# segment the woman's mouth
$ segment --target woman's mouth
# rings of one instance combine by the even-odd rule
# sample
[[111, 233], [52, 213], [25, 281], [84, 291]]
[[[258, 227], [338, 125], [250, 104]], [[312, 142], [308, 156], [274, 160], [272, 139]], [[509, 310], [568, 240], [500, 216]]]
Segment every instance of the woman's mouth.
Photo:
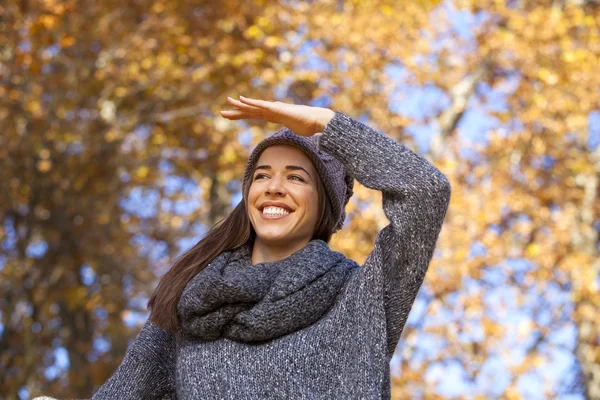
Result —
[[286, 217], [292, 213], [293, 212], [286, 212], [288, 211], [282, 212], [274, 212], [268, 213], [262, 212], [265, 210], [260, 211], [259, 209], [262, 218], [264, 219], [271, 220], [275, 220], [282, 219]]

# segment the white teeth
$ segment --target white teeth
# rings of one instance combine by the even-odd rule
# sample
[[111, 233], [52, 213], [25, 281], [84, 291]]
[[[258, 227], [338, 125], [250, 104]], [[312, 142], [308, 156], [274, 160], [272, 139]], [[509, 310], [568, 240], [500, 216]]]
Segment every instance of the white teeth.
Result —
[[270, 207], [265, 207], [263, 210], [263, 214], [268, 215], [286, 215], [290, 213], [288, 211], [278, 207], [274, 207], [268, 206]]

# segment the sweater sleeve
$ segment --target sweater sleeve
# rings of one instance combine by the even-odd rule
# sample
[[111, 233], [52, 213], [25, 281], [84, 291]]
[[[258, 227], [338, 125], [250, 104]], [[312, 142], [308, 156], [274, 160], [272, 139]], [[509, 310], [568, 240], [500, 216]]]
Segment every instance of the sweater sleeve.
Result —
[[126, 400], [143, 399], [172, 400], [176, 398], [175, 385], [175, 340], [173, 334], [156, 326], [148, 319], [133, 343], [128, 348], [123, 360], [115, 372], [98, 390], [90, 400]]
[[428, 161], [398, 142], [339, 111], [335, 111], [335, 115], [324, 128], [319, 147], [338, 159], [360, 184], [382, 192], [382, 208], [390, 223], [379, 232], [376, 238], [374, 248], [363, 265], [361, 280], [376, 282], [375, 290], [381, 290], [385, 310], [388, 359], [392, 357], [406, 321], [433, 255], [439, 233], [450, 201], [451, 187], [447, 177]]

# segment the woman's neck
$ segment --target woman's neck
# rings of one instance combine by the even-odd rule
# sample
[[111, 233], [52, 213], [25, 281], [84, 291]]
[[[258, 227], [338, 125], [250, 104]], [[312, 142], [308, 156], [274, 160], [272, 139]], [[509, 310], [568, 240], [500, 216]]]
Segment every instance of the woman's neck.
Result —
[[253, 247], [251, 260], [253, 265], [260, 263], [283, 260], [295, 252], [303, 248], [308, 244], [310, 240], [305, 240], [297, 242], [273, 243], [266, 243], [256, 237]]

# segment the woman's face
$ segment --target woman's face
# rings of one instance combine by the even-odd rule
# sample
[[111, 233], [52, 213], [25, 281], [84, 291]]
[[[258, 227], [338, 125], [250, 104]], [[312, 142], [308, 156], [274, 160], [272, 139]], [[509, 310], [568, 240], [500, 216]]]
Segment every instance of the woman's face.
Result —
[[[310, 159], [303, 151], [293, 146], [285, 145], [272, 145], [263, 150], [257, 162], [248, 194], [248, 206], [249, 218], [257, 235], [257, 239], [268, 245], [283, 245], [291, 242], [310, 241], [316, 226], [318, 215], [318, 209], [317, 172]], [[265, 214], [263, 208], [264, 202], [278, 202], [291, 211], [287, 215], [273, 214]], [[275, 210], [281, 211], [279, 207]]]

